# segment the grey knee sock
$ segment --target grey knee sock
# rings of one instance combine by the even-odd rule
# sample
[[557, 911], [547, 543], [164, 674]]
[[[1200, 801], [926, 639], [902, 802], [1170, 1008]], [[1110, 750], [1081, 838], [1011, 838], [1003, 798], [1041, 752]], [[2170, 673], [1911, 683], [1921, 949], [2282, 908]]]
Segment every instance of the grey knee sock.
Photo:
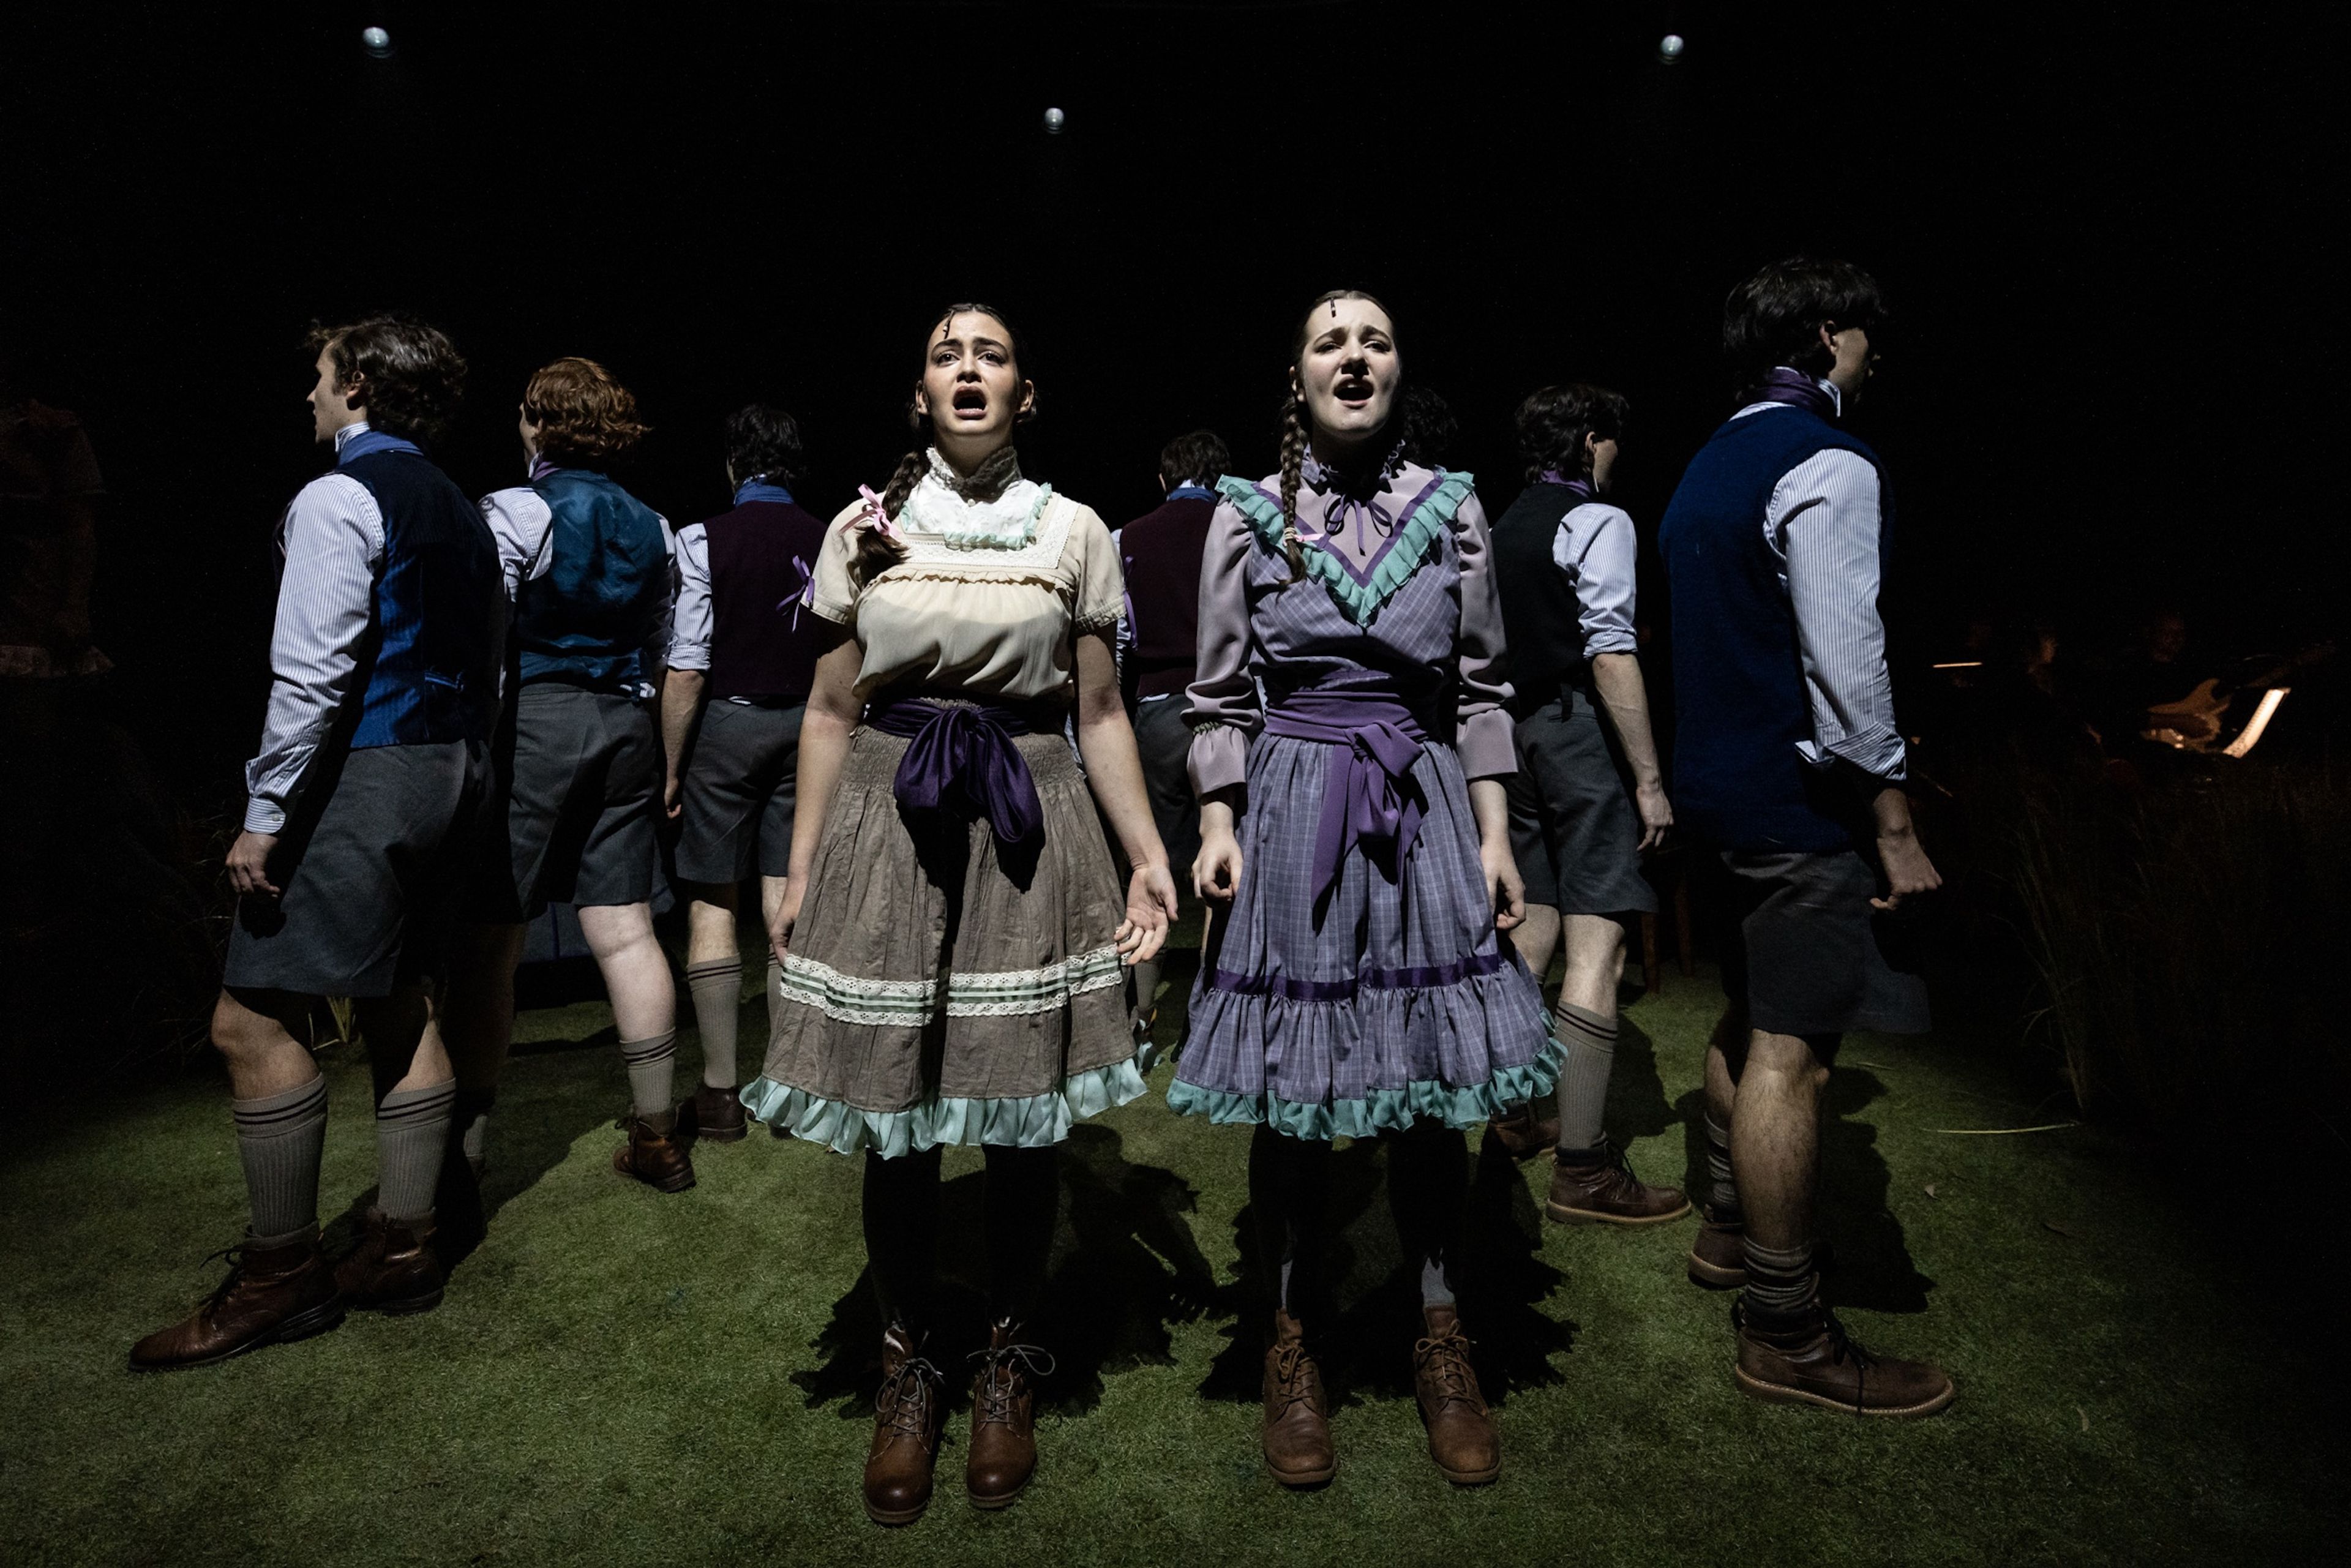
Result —
[[685, 976], [701, 1040], [704, 1085], [730, 1090], [737, 1086], [737, 1019], [743, 968], [738, 956], [687, 965]]
[[379, 1208], [392, 1220], [413, 1222], [429, 1217], [434, 1210], [437, 1183], [451, 1129], [457, 1093], [454, 1080], [414, 1089], [392, 1091], [378, 1104], [376, 1121], [379, 1153]]
[[1455, 1305], [1455, 1297], [1444, 1259], [1440, 1255], [1423, 1259], [1420, 1279], [1420, 1295], [1424, 1308]]
[[620, 1048], [628, 1071], [633, 1115], [665, 1128], [668, 1118], [674, 1114], [674, 1061], [675, 1053], [675, 1029], [644, 1040], [620, 1041]]
[[263, 1245], [284, 1245], [317, 1228], [317, 1195], [328, 1110], [328, 1092], [322, 1073], [302, 1085], [275, 1095], [233, 1101], [233, 1115], [251, 1205], [250, 1236]]
[[1737, 1221], [1742, 1214], [1731, 1168], [1729, 1130], [1716, 1123], [1709, 1113], [1704, 1120], [1709, 1188], [1708, 1203], [1714, 1218], [1726, 1222]]
[[478, 1170], [486, 1161], [486, 1129], [488, 1119], [496, 1101], [496, 1092], [461, 1089], [457, 1091], [454, 1110], [454, 1124], [465, 1159]]
[[1554, 1009], [1554, 1019], [1566, 1051], [1557, 1091], [1561, 1119], [1557, 1148], [1561, 1157], [1586, 1156], [1589, 1160], [1604, 1157], [1605, 1141], [1604, 1127], [1606, 1096], [1618, 1030], [1617, 1020], [1562, 999]]
[[1747, 1281], [1743, 1299], [1749, 1311], [1782, 1319], [1799, 1314], [1812, 1305], [1817, 1295], [1817, 1278], [1813, 1266], [1813, 1247], [1809, 1241], [1792, 1249], [1776, 1249], [1761, 1247], [1750, 1233], [1743, 1240]]

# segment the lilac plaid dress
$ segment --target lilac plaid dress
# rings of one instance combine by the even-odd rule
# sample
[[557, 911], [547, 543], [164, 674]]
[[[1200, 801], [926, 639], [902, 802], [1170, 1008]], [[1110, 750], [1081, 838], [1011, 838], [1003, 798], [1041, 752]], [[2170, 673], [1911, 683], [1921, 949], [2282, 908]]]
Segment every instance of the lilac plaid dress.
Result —
[[[1298, 1137], [1366, 1136], [1429, 1117], [1464, 1130], [1553, 1087], [1560, 1060], [1533, 978], [1493, 926], [1466, 779], [1514, 771], [1498, 601], [1489, 574], [1488, 527], [1468, 476], [1401, 463], [1353, 490], [1309, 463], [1298, 508], [1308, 570], [1290, 583], [1277, 482], [1224, 481], [1203, 571], [1198, 678], [1191, 689], [1194, 784], [1203, 794], [1246, 780], [1247, 799], [1237, 827], [1245, 866], [1232, 907], [1215, 920], [1192, 996], [1188, 1036], [1168, 1098], [1174, 1108], [1219, 1122], [1266, 1123]], [[1326, 819], [1326, 792], [1346, 793]]]

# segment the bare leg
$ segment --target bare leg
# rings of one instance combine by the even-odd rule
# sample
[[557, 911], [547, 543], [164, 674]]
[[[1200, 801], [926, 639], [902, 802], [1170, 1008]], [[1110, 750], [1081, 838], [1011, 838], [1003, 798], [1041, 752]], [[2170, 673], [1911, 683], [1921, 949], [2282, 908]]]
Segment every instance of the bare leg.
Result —
[[647, 1039], [674, 1029], [674, 991], [667, 958], [655, 939], [649, 904], [609, 906], [581, 906], [578, 911], [581, 930], [604, 979], [619, 1033], [623, 1041]]
[[279, 1094], [304, 1085], [319, 1076], [318, 1066], [296, 1031], [306, 1032], [313, 998], [283, 991], [225, 988], [217, 1000], [210, 1033], [229, 1071], [233, 1096], [240, 1100], [255, 1100]]
[[688, 884], [688, 964], [695, 964], [737, 957], [737, 889], [730, 884]]
[[1555, 1011], [1554, 1031], [1567, 1048], [1558, 1084], [1560, 1127], [1557, 1143], [1562, 1157], [1577, 1156], [1583, 1163], [1596, 1163], [1604, 1151], [1605, 1103], [1616, 1038], [1616, 997], [1625, 961], [1624, 933], [1616, 920], [1578, 913], [1563, 917], [1567, 965]]
[[1510, 934], [1512, 943], [1540, 988], [1546, 980], [1552, 959], [1558, 946], [1562, 933], [1562, 918], [1556, 907], [1530, 903], [1526, 906], [1525, 918]]

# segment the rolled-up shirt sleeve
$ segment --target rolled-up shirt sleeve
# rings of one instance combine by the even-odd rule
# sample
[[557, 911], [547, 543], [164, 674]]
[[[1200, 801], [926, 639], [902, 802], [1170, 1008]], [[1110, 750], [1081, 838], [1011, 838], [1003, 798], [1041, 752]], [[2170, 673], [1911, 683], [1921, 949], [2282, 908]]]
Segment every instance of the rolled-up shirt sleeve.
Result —
[[1186, 721], [1193, 730], [1188, 762], [1194, 789], [1199, 797], [1245, 782], [1249, 745], [1264, 723], [1259, 695], [1249, 664], [1251, 641], [1247, 570], [1254, 535], [1239, 511], [1229, 504], [1218, 504], [1204, 544], [1199, 585], [1196, 677], [1189, 688]]
[[665, 662], [671, 669], [706, 671], [709, 667], [713, 624], [706, 528], [698, 522], [681, 530], [676, 538], [677, 592], [672, 634]]
[[[674, 632], [676, 605], [681, 588], [678, 541], [667, 519], [657, 516], [665, 552], [664, 574], [665, 592], [659, 615], [641, 649], [642, 667], [649, 679], [664, 664]], [[651, 695], [649, 690], [639, 695]]]
[[312, 761], [350, 694], [360, 645], [371, 626], [374, 581], [384, 555], [382, 515], [367, 487], [344, 475], [330, 474], [312, 482], [298, 496], [280, 524], [279, 543], [284, 558], [271, 647], [272, 681], [260, 747], [245, 770], [249, 799], [244, 825], [249, 832], [280, 833]]
[[1457, 642], [1458, 678], [1457, 751], [1464, 774], [1470, 779], [1500, 777], [1517, 771], [1512, 717], [1506, 707], [1513, 690], [1503, 674], [1506, 643], [1498, 591], [1493, 579], [1489, 528], [1481, 505], [1473, 494], [1463, 502], [1453, 521], [1459, 563], [1460, 622]]
[[1630, 517], [1616, 507], [1587, 502], [1568, 512], [1554, 538], [1553, 562], [1571, 579], [1579, 607], [1579, 627], [1586, 660], [1609, 653], [1635, 653], [1637, 647], [1634, 623], [1636, 583], [1637, 542]]
[[1771, 545], [1782, 553], [1813, 729], [1813, 739], [1797, 746], [1806, 763], [1824, 768], [1841, 760], [1876, 779], [1899, 783], [1907, 775], [1907, 750], [1896, 719], [1880, 608], [1880, 479], [1875, 465], [1855, 453], [1829, 449], [1792, 468], [1775, 487], [1766, 513]]

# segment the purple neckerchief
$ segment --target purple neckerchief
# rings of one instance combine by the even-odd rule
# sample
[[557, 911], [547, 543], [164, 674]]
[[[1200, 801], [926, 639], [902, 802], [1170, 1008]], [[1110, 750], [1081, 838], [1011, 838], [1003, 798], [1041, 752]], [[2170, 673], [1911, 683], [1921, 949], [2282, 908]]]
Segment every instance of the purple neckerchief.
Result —
[[737, 487], [734, 497], [735, 503], [737, 507], [755, 501], [776, 502], [789, 505], [794, 503], [794, 497], [789, 488], [766, 482], [765, 476], [752, 476]]
[[1841, 413], [1839, 400], [1816, 379], [1789, 366], [1775, 366], [1747, 393], [1745, 402], [1778, 402], [1803, 408], [1825, 421], [1835, 423]]
[[1590, 482], [1583, 477], [1569, 478], [1556, 469], [1544, 469], [1538, 482], [1565, 488], [1574, 495], [1576, 506], [1597, 500], [1597, 495]]
[[421, 448], [412, 442], [388, 433], [371, 428], [343, 443], [337, 454], [336, 462], [339, 468], [360, 457], [382, 452], [400, 452], [422, 455]]
[[789, 604], [791, 611], [791, 630], [797, 631], [800, 609], [813, 606], [814, 582], [812, 571], [808, 562], [797, 554], [792, 559], [792, 564], [799, 580], [799, 586], [797, 591], [777, 604], [776, 610], [780, 614]]
[[558, 471], [559, 465], [553, 463], [542, 455], [533, 455], [528, 466], [528, 479], [534, 483]]
[[1386, 693], [1311, 688], [1290, 694], [1268, 710], [1265, 733], [1331, 746], [1316, 842], [1311, 896], [1318, 921], [1348, 851], [1360, 844], [1393, 882], [1399, 882], [1425, 812], [1425, 800], [1411, 773], [1427, 737], [1409, 707]]
[[1034, 731], [1019, 709], [986, 704], [943, 704], [914, 698], [879, 700], [867, 709], [863, 721], [876, 730], [910, 740], [893, 780], [893, 793], [903, 809], [917, 810], [946, 810], [968, 819], [986, 817], [1001, 846], [1015, 846], [1042, 837], [1042, 812], [1032, 773], [1011, 737]]

